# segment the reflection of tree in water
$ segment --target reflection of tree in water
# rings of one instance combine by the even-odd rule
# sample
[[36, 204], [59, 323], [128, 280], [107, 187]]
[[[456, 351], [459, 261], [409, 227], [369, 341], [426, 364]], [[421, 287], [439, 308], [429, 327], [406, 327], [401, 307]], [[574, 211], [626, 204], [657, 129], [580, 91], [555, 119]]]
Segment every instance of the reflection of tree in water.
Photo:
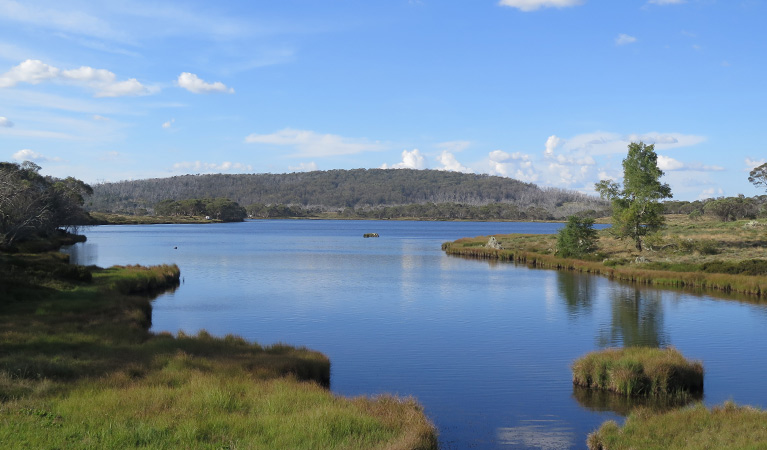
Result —
[[560, 295], [565, 301], [568, 312], [570, 316], [575, 316], [584, 313], [590, 312], [593, 299], [591, 294], [595, 294], [592, 290], [593, 276], [564, 271], [557, 271], [557, 284]]
[[600, 347], [625, 346], [640, 346], [661, 347], [666, 345], [666, 338], [663, 332], [663, 313], [661, 297], [659, 291], [643, 290], [632, 287], [615, 286], [611, 292], [612, 314], [610, 328], [601, 330], [599, 338]]

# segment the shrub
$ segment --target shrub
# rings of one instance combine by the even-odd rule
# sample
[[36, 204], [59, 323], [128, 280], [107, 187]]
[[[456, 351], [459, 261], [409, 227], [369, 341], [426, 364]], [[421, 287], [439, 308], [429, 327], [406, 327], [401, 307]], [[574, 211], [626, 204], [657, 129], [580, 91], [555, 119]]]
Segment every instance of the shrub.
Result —
[[570, 216], [565, 227], [560, 230], [557, 237], [557, 255], [566, 258], [574, 257], [579, 258], [596, 250], [597, 234], [596, 230], [593, 228], [594, 220], [590, 218], [580, 218], [576, 216]]

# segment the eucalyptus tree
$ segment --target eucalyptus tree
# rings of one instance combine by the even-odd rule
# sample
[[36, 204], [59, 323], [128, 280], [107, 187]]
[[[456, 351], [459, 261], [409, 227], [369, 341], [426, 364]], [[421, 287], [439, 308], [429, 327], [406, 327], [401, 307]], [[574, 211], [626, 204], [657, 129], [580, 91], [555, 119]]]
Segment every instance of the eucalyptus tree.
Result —
[[611, 180], [603, 180], [596, 184], [595, 188], [601, 197], [612, 202], [612, 232], [615, 236], [633, 240], [638, 251], [643, 251], [642, 238], [661, 229], [664, 225], [663, 206], [661, 200], [672, 197], [670, 186], [660, 180], [664, 173], [657, 165], [657, 155], [654, 149], [654, 144], [646, 145], [642, 142], [628, 144], [628, 156], [623, 161], [623, 187]]

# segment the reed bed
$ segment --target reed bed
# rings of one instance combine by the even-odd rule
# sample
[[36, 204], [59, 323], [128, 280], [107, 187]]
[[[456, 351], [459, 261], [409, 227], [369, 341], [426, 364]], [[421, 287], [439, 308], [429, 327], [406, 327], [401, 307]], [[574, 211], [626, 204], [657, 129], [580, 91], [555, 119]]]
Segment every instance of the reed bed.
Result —
[[611, 391], [626, 396], [661, 396], [681, 397], [702, 392], [704, 371], [701, 363], [697, 361], [688, 361], [674, 348], [627, 347], [620, 349], [609, 349], [590, 353], [576, 360], [572, 365], [573, 383], [587, 388]]
[[710, 449], [750, 450], [767, 448], [767, 412], [759, 409], [737, 405], [728, 401], [723, 405], [708, 409], [700, 404], [690, 407], [670, 411], [660, 414], [641, 408], [633, 412], [622, 427], [614, 421], [607, 421], [599, 429], [588, 436], [587, 445], [590, 450], [627, 450], [632, 449], [655, 450], [687, 450]]

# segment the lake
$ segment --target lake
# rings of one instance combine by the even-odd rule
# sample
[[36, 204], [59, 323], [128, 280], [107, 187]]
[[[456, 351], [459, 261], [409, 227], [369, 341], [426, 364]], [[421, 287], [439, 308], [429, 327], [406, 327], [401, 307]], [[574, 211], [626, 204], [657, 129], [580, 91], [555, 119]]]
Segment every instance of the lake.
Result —
[[[587, 434], [609, 419], [621, 420], [630, 405], [616, 397], [592, 396], [573, 388], [569, 366], [574, 359], [590, 351], [607, 347], [639, 344], [675, 347], [690, 358], [702, 360], [706, 369], [704, 401], [709, 406], [729, 400], [767, 408], [767, 360], [763, 346], [767, 339], [767, 304], [719, 298], [676, 290], [660, 290], [614, 282], [603, 277], [447, 256], [439, 249], [442, 242], [470, 236], [512, 233], [555, 233], [563, 224], [529, 223], [274, 220], [224, 224], [95, 226], [84, 230], [89, 241], [66, 249], [75, 263], [100, 265], [177, 263], [184, 281], [175, 292], [162, 295], [153, 302], [153, 330], [194, 333], [203, 328], [216, 335], [236, 334], [265, 345], [280, 342], [321, 351], [331, 358], [331, 391], [347, 396], [389, 393], [416, 397], [440, 432], [440, 448], [567, 449], [584, 449]], [[379, 233], [379, 238], [363, 238], [363, 233]]]

